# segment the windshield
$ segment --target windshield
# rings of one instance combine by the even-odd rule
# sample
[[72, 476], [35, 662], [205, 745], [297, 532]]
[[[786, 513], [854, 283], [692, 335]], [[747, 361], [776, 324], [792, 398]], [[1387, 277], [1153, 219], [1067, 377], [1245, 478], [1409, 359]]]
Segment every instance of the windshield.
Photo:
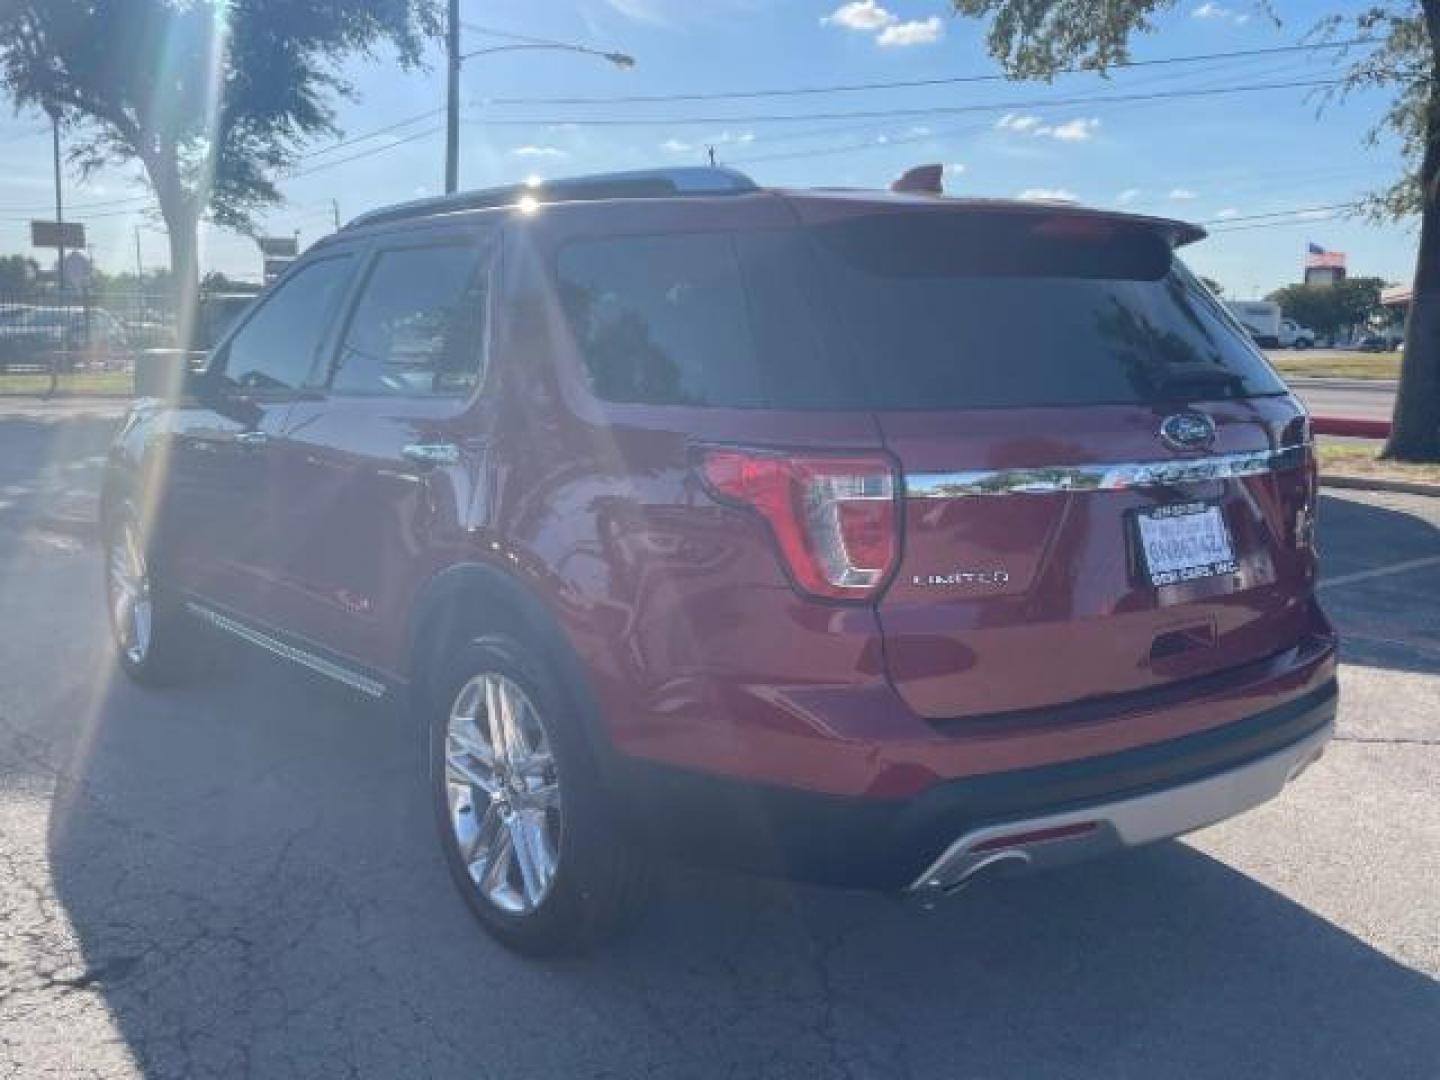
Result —
[[921, 213], [884, 215], [795, 230], [609, 238], [573, 243], [557, 259], [561, 293], [575, 329], [587, 378], [597, 395], [608, 400], [731, 407], [929, 409], [1001, 408], [1148, 402], [1190, 397], [1240, 397], [1285, 393], [1285, 388], [1227, 313], [1154, 234], [1122, 222], [1059, 217]]

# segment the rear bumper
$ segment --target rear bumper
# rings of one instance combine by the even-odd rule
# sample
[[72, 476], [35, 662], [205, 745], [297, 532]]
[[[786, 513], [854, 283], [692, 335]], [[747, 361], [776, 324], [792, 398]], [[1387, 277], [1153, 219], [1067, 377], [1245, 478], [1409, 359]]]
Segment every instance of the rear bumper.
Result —
[[753, 783], [622, 757], [612, 762], [614, 787], [630, 827], [646, 840], [675, 853], [754, 872], [844, 886], [889, 889], [950, 887], [987, 857], [1017, 845], [990, 846], [995, 838], [1091, 824], [1093, 829], [1032, 841], [1022, 855], [1033, 867], [1082, 858], [1175, 835], [1233, 816], [1272, 797], [1318, 755], [1332, 732], [1338, 699], [1337, 684], [1331, 679], [1286, 703], [1204, 731], [1105, 755], [936, 783], [914, 798], [894, 800], [824, 794]]
[[980, 873], [993, 869], [1019, 870], [1040, 869], [1095, 857], [1109, 852], [1175, 837], [1235, 816], [1276, 797], [1286, 785], [1320, 757], [1334, 730], [1330, 721], [1307, 736], [1275, 752], [1196, 781], [1068, 811], [1004, 821], [971, 829], [959, 838], [909, 886], [911, 891], [930, 894], [952, 892]]

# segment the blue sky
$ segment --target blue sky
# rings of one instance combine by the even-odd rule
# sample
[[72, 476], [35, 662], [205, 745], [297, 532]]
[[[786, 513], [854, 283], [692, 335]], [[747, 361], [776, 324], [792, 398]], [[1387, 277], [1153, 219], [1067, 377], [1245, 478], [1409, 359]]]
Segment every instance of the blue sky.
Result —
[[[482, 186], [521, 178], [702, 161], [705, 144], [763, 184], [880, 186], [916, 162], [946, 162], [950, 191], [982, 195], [1063, 194], [1086, 202], [1212, 222], [1213, 238], [1189, 250], [1189, 262], [1238, 297], [1259, 294], [1298, 278], [1307, 240], [1349, 254], [1351, 272], [1408, 281], [1413, 268], [1415, 232], [1316, 213], [1311, 220], [1225, 224], [1226, 219], [1348, 202], [1394, 176], [1400, 164], [1393, 144], [1367, 147], [1363, 136], [1385, 104], [1372, 94], [1321, 109], [1315, 90], [1297, 88], [1136, 102], [1117, 97], [1333, 78], [1335, 57], [1297, 53], [1149, 67], [1057, 79], [1053, 84], [991, 82], [817, 95], [651, 103], [513, 104], [506, 99], [693, 94], [993, 74], [980, 23], [951, 16], [946, 5], [928, 0], [870, 0], [768, 3], [754, 0], [462, 0], [462, 18], [478, 25], [626, 51], [638, 60], [634, 70], [620, 70], [591, 56], [518, 51], [471, 60], [463, 74], [462, 186]], [[364, 142], [315, 154], [283, 187], [289, 203], [267, 217], [267, 230], [312, 241], [330, 229], [332, 198], [345, 219], [374, 206], [438, 191], [442, 172], [440, 117], [434, 115]], [[1240, 0], [1185, 0], [1134, 46], [1137, 60], [1293, 45], [1332, 5], [1281, 1], [1272, 8], [1282, 24]], [[67, 187], [74, 218], [86, 220], [94, 256], [109, 271], [134, 267], [136, 226], [147, 266], [165, 262], [165, 238], [141, 202], [114, 203], [143, 192], [132, 175], [113, 171]], [[48, 130], [35, 114], [0, 119], [0, 252], [28, 251], [28, 217], [43, 216], [52, 197]], [[341, 124], [350, 138], [409, 119], [443, 103], [439, 52], [431, 72], [403, 73], [384, 60], [352, 67], [361, 99], [340, 109]], [[249, 239], [207, 228], [202, 238], [205, 268], [258, 278], [260, 257]], [[908, 116], [782, 120], [767, 117], [916, 109]], [[466, 50], [501, 43], [467, 29]], [[575, 124], [595, 119], [648, 122], [624, 126]], [[1062, 97], [1096, 99], [1058, 107], [1042, 103]]]

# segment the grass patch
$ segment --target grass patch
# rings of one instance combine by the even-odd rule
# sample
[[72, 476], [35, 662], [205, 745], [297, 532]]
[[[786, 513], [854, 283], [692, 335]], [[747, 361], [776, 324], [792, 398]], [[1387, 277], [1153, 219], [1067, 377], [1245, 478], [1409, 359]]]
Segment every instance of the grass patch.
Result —
[[1271, 350], [1266, 355], [1281, 374], [1286, 376], [1373, 379], [1398, 379], [1403, 353], [1372, 353], [1338, 350]]
[[1440, 485], [1440, 464], [1413, 464], [1379, 460], [1380, 443], [1337, 443], [1321, 439], [1318, 446], [1318, 456], [1321, 472], [1327, 475], [1332, 475], [1407, 481]]
[[[129, 372], [118, 371], [114, 372], [81, 372], [62, 374], [58, 382], [58, 394], [63, 395], [98, 395], [130, 397], [133, 392], [133, 377]], [[47, 392], [50, 385], [49, 374], [32, 373], [18, 374], [0, 374], [0, 396], [38, 396]]]

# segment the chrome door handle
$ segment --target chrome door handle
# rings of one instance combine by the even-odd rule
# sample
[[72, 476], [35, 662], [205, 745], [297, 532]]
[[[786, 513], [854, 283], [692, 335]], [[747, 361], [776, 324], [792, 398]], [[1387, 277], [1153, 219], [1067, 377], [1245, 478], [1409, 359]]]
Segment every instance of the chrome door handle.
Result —
[[404, 446], [401, 451], [401, 456], [413, 463], [432, 467], [439, 466], [450, 466], [459, 464], [461, 455], [459, 447], [452, 443], [417, 443]]
[[234, 436], [234, 442], [243, 447], [255, 448], [265, 446], [270, 438], [266, 432], [257, 430], [237, 432]]

